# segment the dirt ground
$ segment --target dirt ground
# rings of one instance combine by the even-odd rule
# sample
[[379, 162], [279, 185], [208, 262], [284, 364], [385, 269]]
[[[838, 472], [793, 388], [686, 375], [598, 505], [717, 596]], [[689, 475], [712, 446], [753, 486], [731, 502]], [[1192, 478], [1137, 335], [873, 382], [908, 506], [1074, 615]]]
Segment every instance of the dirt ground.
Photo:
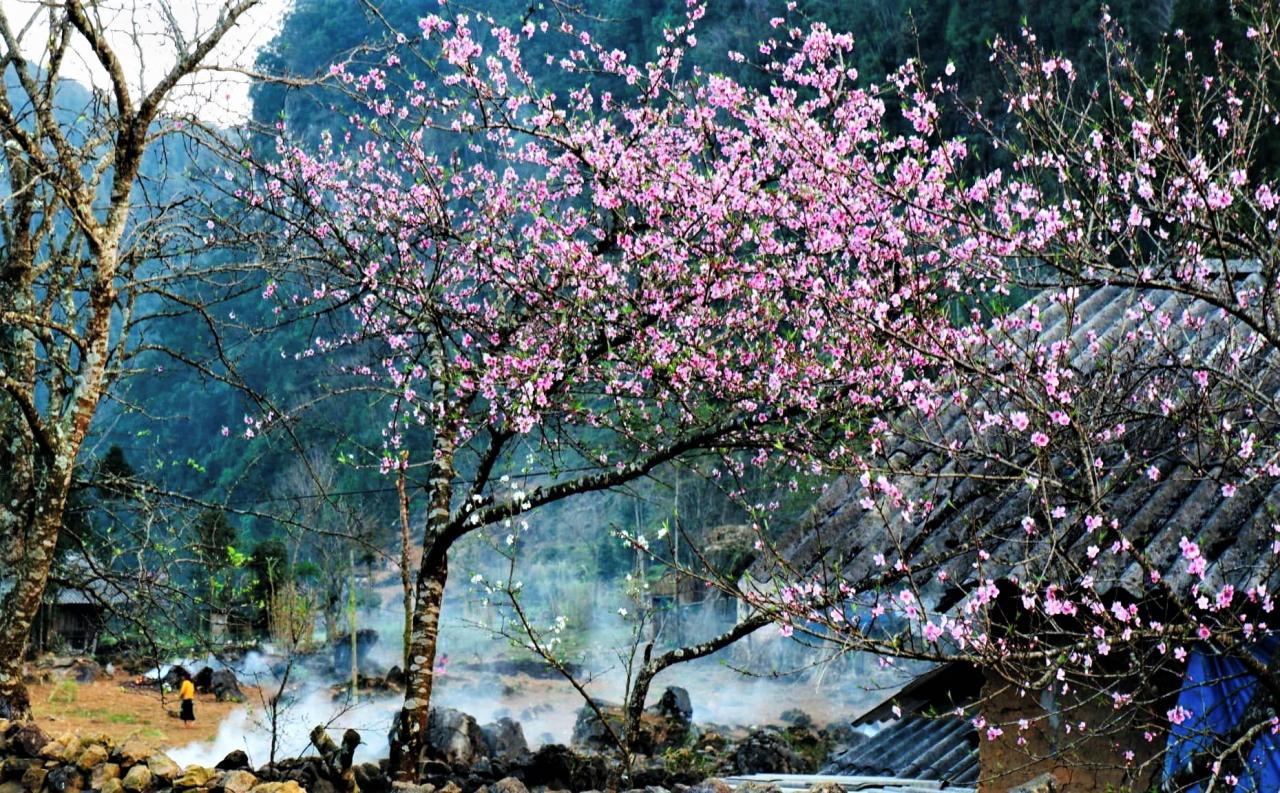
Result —
[[[197, 740], [209, 740], [215, 735], [222, 720], [241, 704], [232, 702], [218, 703], [211, 695], [197, 695], [195, 707], [196, 720], [191, 727], [185, 727], [177, 717], [178, 705], [176, 694], [166, 694], [163, 704], [158, 689], [134, 687], [123, 685], [131, 680], [130, 676], [118, 672], [114, 679], [104, 679], [85, 684], [68, 681], [35, 684], [29, 687], [32, 708], [38, 724], [53, 738], [71, 731], [77, 735], [105, 734], [119, 743], [134, 736], [159, 749]], [[241, 684], [247, 698], [257, 698], [258, 690]]]

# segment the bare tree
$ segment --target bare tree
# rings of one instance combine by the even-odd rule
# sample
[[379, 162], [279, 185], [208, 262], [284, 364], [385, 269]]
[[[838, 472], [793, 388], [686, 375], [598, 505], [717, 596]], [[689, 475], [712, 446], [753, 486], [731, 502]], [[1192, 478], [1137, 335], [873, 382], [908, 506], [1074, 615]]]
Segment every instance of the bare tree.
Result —
[[[4, 83], [0, 85], [0, 126], [3, 130], [5, 192], [0, 216], [0, 425], [5, 442], [0, 454], [0, 522], [6, 590], [0, 605], [0, 715], [25, 717], [31, 713], [21, 674], [29, 631], [45, 589], [79, 455], [107, 387], [128, 370], [136, 345], [135, 329], [156, 307], [150, 295], [163, 295], [181, 280], [182, 227], [172, 217], [184, 201], [166, 186], [166, 168], [149, 174], [148, 154], [177, 154], [174, 134], [182, 129], [167, 113], [176, 91], [203, 68], [215, 47], [258, 0], [226, 0], [213, 23], [192, 38], [182, 31], [172, 13], [162, 17], [172, 62], [151, 86], [139, 87], [129, 80], [126, 54], [157, 53], [155, 43], [115, 31], [109, 13], [94, 2], [67, 0], [39, 5], [28, 20], [13, 19], [8, 5], [0, 13]], [[64, 67], [86, 49], [94, 67], [107, 75], [106, 91], [87, 91], [64, 79]]]

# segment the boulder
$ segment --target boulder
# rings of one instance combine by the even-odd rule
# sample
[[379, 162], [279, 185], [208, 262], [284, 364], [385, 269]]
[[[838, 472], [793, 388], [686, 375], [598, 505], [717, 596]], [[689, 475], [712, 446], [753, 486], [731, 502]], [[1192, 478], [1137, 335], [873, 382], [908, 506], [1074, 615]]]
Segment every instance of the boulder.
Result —
[[68, 732], [45, 744], [38, 752], [38, 756], [45, 759], [58, 761], [64, 763], [74, 763], [78, 757], [82, 747], [80, 739], [72, 733]]
[[105, 764], [109, 758], [109, 751], [103, 744], [95, 742], [87, 745], [80, 752], [76, 762], [80, 769], [86, 771], [91, 771], [101, 765]]
[[[585, 705], [578, 710], [572, 734], [571, 742], [574, 747], [592, 750], [601, 750], [614, 748], [613, 740], [608, 729], [592, 707]], [[617, 707], [597, 702], [616, 731], [623, 727], [620, 718], [615, 717], [612, 711], [616, 711]]]
[[146, 765], [142, 764], [138, 764], [130, 768], [121, 781], [122, 787], [127, 791], [134, 793], [142, 793], [150, 788], [153, 780], [153, 775]]
[[306, 793], [298, 783], [292, 780], [280, 782], [270, 782], [258, 784], [250, 790], [250, 793]]
[[35, 766], [27, 769], [24, 773], [21, 779], [21, 784], [22, 788], [30, 793], [38, 793], [44, 784], [49, 771], [39, 766]]
[[93, 769], [90, 781], [90, 788], [101, 790], [105, 783], [110, 780], [118, 780], [121, 775], [121, 768], [118, 764], [109, 762], [104, 762]]
[[91, 683], [104, 677], [104, 672], [101, 666], [91, 658], [74, 658], [69, 665], [59, 670], [59, 675], [62, 679], [73, 680], [78, 683]]
[[844, 788], [840, 784], [830, 781], [816, 783], [811, 786], [806, 793], [844, 793]]
[[146, 766], [153, 776], [168, 781], [175, 779], [181, 772], [181, 768], [165, 754], [157, 751], [147, 756]]
[[8, 757], [0, 760], [0, 781], [20, 781], [23, 775], [30, 767], [42, 767], [42, 761], [33, 758]]
[[676, 686], [671, 686], [666, 688], [655, 708], [658, 714], [688, 724], [692, 722], [693, 709], [689, 695], [686, 689]]
[[787, 774], [807, 772], [807, 763], [793, 751], [781, 735], [775, 732], [762, 730], [751, 734], [737, 746], [732, 755], [732, 763], [735, 773], [745, 775], [760, 773], [782, 773]]
[[202, 787], [208, 784], [217, 773], [212, 769], [197, 765], [193, 765], [186, 768], [184, 772], [173, 780], [173, 787], [182, 789]]
[[145, 762], [151, 751], [150, 747], [139, 738], [131, 737], [115, 750], [115, 756], [122, 765], [129, 766], [137, 765]]
[[687, 793], [733, 793], [733, 788], [728, 785], [723, 779], [712, 777], [704, 780], [698, 784], [691, 787]]
[[681, 687], [667, 687], [657, 703], [651, 710], [667, 722], [667, 739], [661, 743], [663, 747], [676, 746], [684, 743], [692, 728], [693, 707], [687, 690]]
[[[336, 638], [331, 644], [333, 669], [338, 673], [349, 675], [351, 671], [352, 661], [351, 655], [352, 643], [350, 634], [345, 634]], [[356, 641], [357, 667], [362, 668], [366, 667], [368, 653], [379, 640], [379, 633], [375, 630], [365, 628], [356, 631]]]
[[223, 669], [212, 672], [210, 679], [209, 689], [219, 702], [241, 702], [245, 700], [234, 672], [228, 669]]
[[399, 665], [393, 665], [385, 676], [386, 682], [390, 685], [403, 690], [407, 684], [407, 678], [404, 672]]
[[484, 735], [474, 718], [467, 714], [452, 708], [432, 708], [429, 715], [427, 738], [429, 756], [455, 764], [471, 764], [481, 757], [486, 755], [488, 751]]
[[208, 666], [204, 666], [194, 675], [192, 680], [198, 693], [211, 693], [211, 683], [214, 670]]
[[352, 766], [354, 776], [361, 793], [391, 793], [391, 778], [377, 763], [361, 763]]
[[224, 771], [239, 770], [250, 771], [251, 767], [247, 754], [243, 750], [237, 749], [230, 752], [220, 761], [215, 765], [215, 769]]
[[513, 762], [513, 775], [519, 776], [528, 787], [544, 786], [556, 790], [586, 790], [594, 788], [605, 789], [611, 773], [606, 760], [603, 756], [578, 755], [562, 744], [546, 744], [526, 758]]
[[161, 679], [161, 683], [165, 690], [177, 691], [182, 683], [190, 674], [186, 668], [180, 665], [174, 663]]
[[740, 784], [735, 788], [735, 793], [782, 793], [781, 788], [771, 783], [767, 783], [748, 781]]
[[122, 783], [119, 779], [110, 779], [105, 781], [102, 785], [96, 788], [101, 793], [125, 793]]
[[524, 783], [514, 777], [506, 777], [493, 784], [490, 788], [491, 793], [528, 793], [528, 790]]
[[249, 770], [239, 769], [226, 771], [219, 777], [215, 786], [220, 788], [227, 793], [247, 793], [258, 784], [258, 780]]
[[22, 722], [16, 728], [10, 727], [9, 744], [11, 750], [24, 757], [37, 757], [44, 746], [50, 742], [49, 736], [39, 727], [35, 724], [30, 722]]
[[527, 752], [529, 748], [523, 732], [521, 724], [508, 717], [503, 717], [481, 727], [488, 755], [495, 758], [508, 759]]
[[84, 781], [78, 769], [71, 765], [64, 765], [51, 770], [45, 780], [45, 787], [53, 793], [79, 793], [83, 788]]
[[15, 781], [8, 781], [6, 782], [0, 783], [0, 793], [24, 793], [24, 789], [20, 783]]
[[814, 723], [810, 715], [804, 711], [798, 708], [790, 708], [783, 711], [779, 716], [780, 722], [798, 727], [809, 728], [813, 727]]

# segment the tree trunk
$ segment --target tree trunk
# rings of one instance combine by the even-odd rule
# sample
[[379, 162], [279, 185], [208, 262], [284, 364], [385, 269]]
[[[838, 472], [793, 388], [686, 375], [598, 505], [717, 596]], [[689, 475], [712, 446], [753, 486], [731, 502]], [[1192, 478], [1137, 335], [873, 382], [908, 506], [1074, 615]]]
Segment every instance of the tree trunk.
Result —
[[59, 475], [57, 471], [44, 484], [45, 492], [36, 494], [33, 518], [26, 533], [23, 553], [13, 572], [13, 587], [0, 603], [0, 718], [17, 719], [31, 719], [29, 699], [23, 679], [23, 666], [32, 625], [39, 611], [53, 559], [70, 479], [69, 467], [66, 472]]
[[424, 755], [430, 704], [434, 678], [434, 668], [442, 603], [448, 572], [447, 552], [424, 553], [423, 565], [419, 572], [415, 596], [408, 659], [406, 697], [393, 729], [391, 744], [391, 767], [397, 780], [416, 782]]

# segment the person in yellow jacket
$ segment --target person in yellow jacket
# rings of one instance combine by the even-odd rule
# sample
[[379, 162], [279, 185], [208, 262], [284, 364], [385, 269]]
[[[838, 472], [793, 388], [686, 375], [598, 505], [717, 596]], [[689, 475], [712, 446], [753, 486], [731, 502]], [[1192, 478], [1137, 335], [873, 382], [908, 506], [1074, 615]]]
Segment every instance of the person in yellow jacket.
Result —
[[189, 673], [184, 676], [179, 690], [180, 706], [180, 717], [183, 723], [184, 727], [190, 727], [195, 718], [194, 709], [195, 688], [194, 683]]

